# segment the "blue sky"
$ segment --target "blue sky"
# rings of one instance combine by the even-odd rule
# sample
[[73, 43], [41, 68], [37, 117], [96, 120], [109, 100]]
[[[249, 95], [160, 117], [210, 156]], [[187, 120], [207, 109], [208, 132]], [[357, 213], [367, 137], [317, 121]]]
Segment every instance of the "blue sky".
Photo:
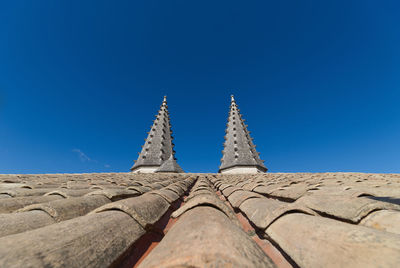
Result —
[[62, 1], [22, 0], [0, 2], [0, 173], [127, 172], [136, 158], [164, 95], [168, 95], [168, 101], [175, 141], [178, 161], [184, 170], [192, 172], [216, 172], [220, 163], [224, 132], [231, 94], [235, 96], [262, 158], [271, 172], [322, 172], [326, 171], [399, 172], [400, 136], [400, 1], [202, 1]]

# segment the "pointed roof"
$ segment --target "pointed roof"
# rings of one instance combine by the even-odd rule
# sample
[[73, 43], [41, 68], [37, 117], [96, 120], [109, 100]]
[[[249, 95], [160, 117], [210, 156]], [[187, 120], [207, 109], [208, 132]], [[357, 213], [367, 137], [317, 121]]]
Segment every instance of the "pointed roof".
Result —
[[181, 167], [177, 164], [176, 160], [172, 154], [171, 155], [168, 160], [167, 160], [154, 172], [159, 173], [184, 173], [184, 172]]
[[135, 163], [131, 169], [133, 171], [140, 167], [150, 166], [153, 167], [159, 167], [167, 160], [172, 156], [173, 160], [175, 152], [173, 149], [174, 145], [172, 141], [173, 140], [168, 109], [166, 97], [165, 95], [162, 104], [151, 128], [149, 132], [138, 158]]
[[256, 150], [255, 146], [248, 130], [241, 115], [233, 95], [231, 95], [231, 102], [225, 138], [223, 154], [220, 167], [219, 172], [228, 168], [244, 166], [249, 167], [255, 167], [264, 172], [268, 170], [263, 163], [264, 161], [260, 159], [259, 154]]

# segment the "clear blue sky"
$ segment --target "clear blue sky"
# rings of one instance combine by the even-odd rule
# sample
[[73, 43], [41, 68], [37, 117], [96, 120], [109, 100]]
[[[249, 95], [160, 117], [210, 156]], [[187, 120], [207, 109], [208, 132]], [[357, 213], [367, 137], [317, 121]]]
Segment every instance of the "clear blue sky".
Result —
[[312, 172], [333, 171], [400, 172], [400, 1], [319, 1], [145, 1], [22, 1], [0, 1], [0, 173], [109, 172], [128, 171], [137, 157], [164, 94], [168, 95], [168, 101], [178, 160], [184, 170], [194, 172], [216, 172], [220, 163], [224, 132], [231, 94], [235, 96], [262, 158], [271, 172]]

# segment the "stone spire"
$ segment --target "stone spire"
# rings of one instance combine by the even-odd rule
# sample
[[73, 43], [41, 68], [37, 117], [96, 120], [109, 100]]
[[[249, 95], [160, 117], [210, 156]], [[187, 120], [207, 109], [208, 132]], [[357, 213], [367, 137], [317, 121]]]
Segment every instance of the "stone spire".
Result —
[[233, 95], [232, 94], [230, 109], [227, 126], [224, 145], [223, 156], [221, 160], [221, 165], [219, 171], [221, 173], [253, 173], [266, 172], [267, 170], [262, 160], [260, 159], [259, 154], [256, 150], [253, 140], [250, 136], [250, 133], [247, 129], [247, 125], [245, 125]]
[[[176, 162], [175, 155], [174, 147], [169, 115], [166, 96], [164, 96], [163, 102], [150, 130], [137, 160], [131, 169], [132, 172], [152, 173], [155, 172], [183, 172], [183, 171]], [[167, 168], [158, 169], [168, 160]]]

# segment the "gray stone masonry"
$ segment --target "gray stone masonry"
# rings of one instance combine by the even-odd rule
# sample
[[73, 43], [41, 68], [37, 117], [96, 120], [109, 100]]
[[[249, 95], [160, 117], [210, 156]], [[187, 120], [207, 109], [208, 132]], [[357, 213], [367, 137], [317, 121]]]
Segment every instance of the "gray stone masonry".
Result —
[[134, 171], [144, 167], [160, 167], [164, 162], [172, 157], [172, 160], [176, 163], [172, 166], [176, 168], [169, 168], [169, 172], [183, 172], [179, 165], [175, 162], [175, 158], [174, 156], [175, 152], [173, 149], [174, 145], [172, 141], [173, 140], [168, 109], [166, 97], [165, 95], [161, 106], [159, 111], [150, 130], [138, 158], [135, 163], [131, 169], [131, 171]]
[[267, 170], [256, 149], [247, 127], [244, 122], [234, 98], [232, 94], [230, 109], [227, 126], [225, 138], [223, 154], [220, 167], [219, 172], [223, 172], [223, 170], [229, 169], [235, 167], [246, 167], [244, 168], [254, 167], [262, 172], [266, 172]]

